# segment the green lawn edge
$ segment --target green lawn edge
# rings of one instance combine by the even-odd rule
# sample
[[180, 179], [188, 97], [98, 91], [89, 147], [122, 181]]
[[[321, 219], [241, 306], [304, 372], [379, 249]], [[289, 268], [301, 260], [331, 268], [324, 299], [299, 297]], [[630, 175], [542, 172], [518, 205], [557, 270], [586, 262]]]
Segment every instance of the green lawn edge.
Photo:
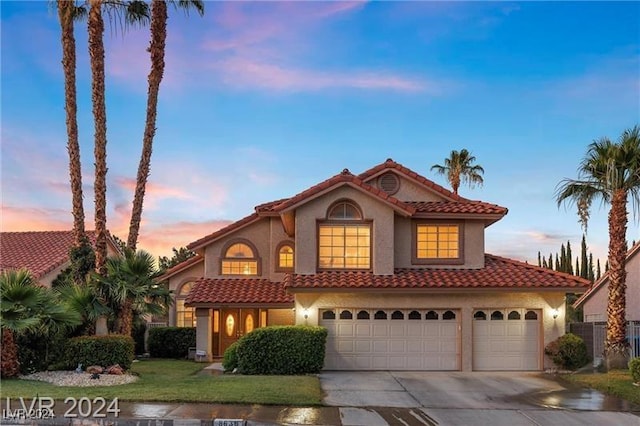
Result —
[[583, 387], [597, 390], [609, 395], [621, 398], [632, 403], [640, 405], [640, 387], [633, 384], [629, 370], [614, 370], [604, 373], [597, 372], [593, 373], [580, 373], [570, 374], [559, 376], [564, 380], [579, 385]]
[[0, 383], [0, 398], [33, 398], [37, 396], [62, 400], [68, 397], [104, 398], [108, 400], [116, 398], [121, 401], [140, 402], [167, 402], [202, 403], [279, 405], [298, 406], [322, 406], [323, 395], [318, 377], [314, 375], [288, 376], [250, 376], [226, 374], [214, 375], [202, 370], [208, 365], [184, 360], [156, 360], [152, 359], [135, 362], [130, 370], [140, 378], [134, 383], [114, 386], [72, 387], [56, 386], [45, 382], [15, 379], [3, 379]]

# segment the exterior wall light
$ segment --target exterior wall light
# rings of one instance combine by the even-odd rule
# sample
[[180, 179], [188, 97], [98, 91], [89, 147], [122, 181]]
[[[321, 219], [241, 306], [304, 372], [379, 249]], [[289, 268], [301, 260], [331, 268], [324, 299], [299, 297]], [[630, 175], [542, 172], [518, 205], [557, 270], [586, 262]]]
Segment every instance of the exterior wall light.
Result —
[[558, 317], [559, 313], [558, 309], [551, 309], [551, 313], [554, 320], [555, 319]]
[[305, 320], [307, 320], [309, 316], [309, 310], [308, 308], [304, 308], [303, 311], [303, 315]]

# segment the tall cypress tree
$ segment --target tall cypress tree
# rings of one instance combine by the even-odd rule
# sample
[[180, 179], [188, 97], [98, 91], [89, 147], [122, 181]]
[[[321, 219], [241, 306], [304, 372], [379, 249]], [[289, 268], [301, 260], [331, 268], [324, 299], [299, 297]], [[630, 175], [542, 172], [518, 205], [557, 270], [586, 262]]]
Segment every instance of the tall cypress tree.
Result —
[[559, 262], [559, 269], [557, 266], [556, 270], [562, 272], [566, 272], [567, 270], [567, 255], [566, 250], [564, 244], [562, 244], [561, 247]]
[[[581, 267], [579, 275], [583, 278], [588, 279], [589, 275], [588, 271], [589, 267], [587, 256], [587, 247], [585, 235], [583, 234], [582, 238], [581, 247]], [[592, 263], [591, 266], [592, 268]]]
[[576, 256], [575, 266], [575, 270], [576, 272], [580, 270], [579, 262], [579, 258], [580, 257]]
[[565, 272], [573, 275], [574, 273], [572, 259], [572, 253], [571, 248], [570, 241], [567, 241], [566, 252], [566, 261], [564, 273]]
[[542, 265], [541, 258], [541, 254], [539, 250], [538, 253], [538, 266], [541, 267]]
[[593, 255], [591, 252], [589, 255], [589, 265], [586, 278], [590, 280], [592, 282], [594, 282], [594, 277], [593, 259]]
[[598, 257], [597, 261], [596, 278], [596, 280], [599, 280], [601, 277], [601, 269], [600, 260]]
[[549, 255], [548, 265], [547, 265], [549, 269], [553, 270], [553, 264], [554, 266], [553, 260], [553, 256], [551, 252]]
[[555, 270], [558, 271], [562, 271], [562, 268], [560, 260], [557, 253], [556, 252], [555, 261]]

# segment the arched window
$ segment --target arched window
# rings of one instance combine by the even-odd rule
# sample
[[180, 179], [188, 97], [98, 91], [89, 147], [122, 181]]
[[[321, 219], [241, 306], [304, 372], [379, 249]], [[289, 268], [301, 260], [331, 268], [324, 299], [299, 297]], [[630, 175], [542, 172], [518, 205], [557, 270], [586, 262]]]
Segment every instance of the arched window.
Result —
[[369, 312], [362, 310], [360, 311], [359, 311], [357, 315], [357, 319], [362, 320], [368, 320], [370, 319], [370, 315]]
[[374, 315], [374, 319], [377, 320], [385, 320], [387, 319], [387, 315], [386, 312], [382, 311], [377, 311]]
[[438, 318], [438, 313], [437, 313], [434, 311], [428, 311], [426, 315], [425, 314], [425, 319], [428, 320], [437, 320]]
[[185, 307], [185, 300], [189, 294], [193, 286], [193, 282], [185, 282], [179, 289], [176, 296], [176, 302], [175, 306], [176, 312], [176, 327], [195, 327], [196, 325], [195, 308], [191, 307]]
[[371, 222], [364, 221], [362, 211], [355, 203], [343, 200], [332, 205], [327, 211], [327, 221], [318, 224], [318, 269], [371, 269], [371, 249], [372, 245], [371, 238]]
[[289, 242], [283, 242], [278, 245], [277, 249], [276, 262], [276, 271], [293, 271], [294, 267], [294, 252], [293, 243]]
[[237, 242], [233, 243], [224, 249], [221, 264], [221, 275], [258, 275], [258, 260], [256, 251], [247, 240], [247, 242]]
[[322, 319], [325, 320], [334, 320], [336, 317], [335, 312], [332, 310], [327, 310], [322, 313]]
[[526, 312], [525, 316], [525, 320], [537, 320], [538, 318], [538, 316], [536, 312], [530, 310]]
[[408, 318], [410, 320], [419, 320], [421, 319], [421, 315], [420, 312], [414, 310], [409, 313]]
[[445, 312], [444, 312], [442, 316], [442, 319], [445, 320], [452, 320], [456, 318], [456, 316], [454, 312], [449, 310]]
[[328, 211], [327, 218], [334, 220], [362, 220], [363, 218], [362, 214], [359, 208], [353, 203], [349, 201], [339, 201], [331, 206]]
[[477, 311], [474, 315], [474, 319], [477, 320], [486, 320], [487, 317], [485, 312], [481, 311]]
[[394, 320], [402, 320], [404, 319], [404, 315], [403, 312], [399, 311], [394, 311], [391, 316], [391, 319]]
[[521, 318], [521, 316], [519, 312], [517, 311], [511, 311], [508, 315], [508, 320], [520, 320]]
[[504, 318], [504, 314], [500, 311], [493, 311], [491, 315], [491, 320], [503, 320]]
[[353, 317], [351, 311], [347, 310], [344, 310], [340, 312], [340, 319], [353, 319]]

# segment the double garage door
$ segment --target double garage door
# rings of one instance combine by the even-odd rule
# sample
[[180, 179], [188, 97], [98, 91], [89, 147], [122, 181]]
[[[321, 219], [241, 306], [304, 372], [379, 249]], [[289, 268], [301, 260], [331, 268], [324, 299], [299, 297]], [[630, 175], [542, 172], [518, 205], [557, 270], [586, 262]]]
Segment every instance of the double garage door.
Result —
[[453, 309], [423, 310], [383, 309], [340, 309], [320, 310], [320, 324], [328, 329], [325, 365], [326, 369], [337, 370], [460, 370], [460, 338], [459, 312]]
[[[374, 309], [339, 308], [320, 310], [320, 325], [328, 329], [325, 363], [325, 370], [396, 370], [453, 371], [461, 369], [461, 315], [458, 309]], [[534, 310], [505, 308], [501, 309], [480, 309], [474, 311], [473, 326], [473, 370], [540, 370], [540, 313]]]

